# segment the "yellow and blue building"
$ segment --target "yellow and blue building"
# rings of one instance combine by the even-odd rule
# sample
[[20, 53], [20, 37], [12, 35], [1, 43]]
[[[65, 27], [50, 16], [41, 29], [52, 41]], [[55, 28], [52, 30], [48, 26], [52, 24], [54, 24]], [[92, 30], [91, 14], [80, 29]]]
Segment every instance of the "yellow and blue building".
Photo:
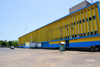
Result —
[[28, 42], [33, 41], [37, 43], [41, 43], [41, 48], [48, 48], [59, 47], [59, 42], [63, 42], [62, 41], [66, 43], [65, 46], [66, 48], [79, 47], [96, 47], [94, 46], [99, 47], [100, 45], [100, 2], [98, 1], [94, 3], [89, 5], [74, 12], [70, 13], [70, 14], [63, 17], [44, 26], [29, 33], [20, 37], [19, 37], [18, 41], [19, 39], [19, 47], [25, 47], [25, 42]]

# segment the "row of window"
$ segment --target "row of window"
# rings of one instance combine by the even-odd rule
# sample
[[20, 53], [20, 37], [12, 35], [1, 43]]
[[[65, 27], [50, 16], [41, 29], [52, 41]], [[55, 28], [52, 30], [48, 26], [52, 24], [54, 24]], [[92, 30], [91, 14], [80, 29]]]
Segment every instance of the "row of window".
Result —
[[[84, 24], [85, 20], [84, 18], [83, 20], [81, 20], [77, 21], [77, 24], [81, 23], [80, 24], [83, 22]], [[88, 18], [90, 22], [92, 19], [91, 17], [87, 18], [86, 17], [86, 22], [88, 22]], [[97, 19], [95, 18], [97, 17], [93, 16], [93, 20]], [[70, 24], [69, 25], [69, 26], [73, 26], [73, 23], [72, 23]], [[66, 26], [65, 24], [65, 28], [68, 27], [68, 23]], [[74, 22], [74, 25], [76, 25], [76, 22]], [[62, 27], [59, 27], [59, 29], [62, 29]]]
[[[70, 37], [73, 38], [86, 36], [86, 34], [85, 32], [82, 36], [82, 34], [78, 34], [78, 36], [76, 35], [74, 36], [73, 34], [72, 37], [71, 36], [67, 36], [64, 37], [65, 38], [66, 40], [67, 38], [68, 37], [69, 40]], [[89, 31], [87, 36], [90, 36], [90, 34], [93, 35], [93, 33], [94, 32], [90, 32], [89, 34]], [[96, 31], [94, 33], [96, 35], [99, 33]], [[63, 38], [63, 37], [61, 37], [60, 38], [60, 39], [64, 39]]]

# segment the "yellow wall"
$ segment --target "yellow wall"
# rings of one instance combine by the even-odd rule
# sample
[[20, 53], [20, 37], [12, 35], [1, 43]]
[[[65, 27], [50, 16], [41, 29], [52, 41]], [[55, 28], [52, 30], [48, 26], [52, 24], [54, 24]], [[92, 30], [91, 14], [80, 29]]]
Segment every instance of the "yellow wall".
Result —
[[24, 42], [27, 44], [29, 44], [29, 42]]
[[[99, 16], [97, 4], [95, 4], [90, 6], [86, 8], [85, 8], [80, 11], [74, 13], [65, 17], [50, 24], [41, 28], [30, 33], [19, 38], [18, 41], [19, 39], [19, 44], [24, 44], [26, 42], [32, 41], [39, 42], [48, 41], [55, 40], [59, 40], [60, 38], [65, 39], [66, 39], [65, 37], [69, 38], [68, 37], [68, 36], [71, 37], [72, 37], [73, 34], [74, 36], [79, 34], [80, 36], [82, 33], [83, 37], [85, 32], [87, 37], [88, 36], [88, 32], [90, 32], [90, 36], [92, 31], [93, 32], [95, 36], [95, 31], [98, 31], [98, 34], [100, 34], [100, 25]], [[96, 19], [93, 20], [93, 16], [96, 16]], [[92, 20], [90, 21], [89, 22], [89, 18], [90, 16]], [[86, 21], [86, 18], [88, 18], [88, 21]], [[83, 18], [85, 22], [83, 24]], [[81, 19], [81, 24], [80, 22]], [[75, 21], [75, 26], [74, 24]], [[65, 27], [66, 24], [66, 29]], [[77, 23], [78, 21], [78, 25]], [[67, 26], [68, 24], [68, 28]]]
[[73, 40], [69, 40], [69, 43], [82, 42], [95, 41], [100, 41], [100, 35], [99, 37], [95, 37], [85, 38]]
[[65, 41], [57, 41], [53, 42], [49, 42], [49, 44], [59, 44], [60, 42], [64, 42], [65, 44]]

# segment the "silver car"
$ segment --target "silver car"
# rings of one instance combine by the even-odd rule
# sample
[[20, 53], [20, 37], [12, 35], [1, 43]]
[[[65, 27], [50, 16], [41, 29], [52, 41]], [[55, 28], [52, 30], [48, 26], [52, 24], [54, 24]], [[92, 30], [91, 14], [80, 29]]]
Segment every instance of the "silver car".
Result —
[[14, 46], [11, 46], [10, 49], [14, 49]]

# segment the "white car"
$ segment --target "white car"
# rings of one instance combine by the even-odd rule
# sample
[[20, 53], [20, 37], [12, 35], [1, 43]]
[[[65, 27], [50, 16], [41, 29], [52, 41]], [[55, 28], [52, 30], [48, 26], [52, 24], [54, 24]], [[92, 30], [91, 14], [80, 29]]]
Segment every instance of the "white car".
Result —
[[14, 46], [11, 46], [10, 49], [14, 49]]

